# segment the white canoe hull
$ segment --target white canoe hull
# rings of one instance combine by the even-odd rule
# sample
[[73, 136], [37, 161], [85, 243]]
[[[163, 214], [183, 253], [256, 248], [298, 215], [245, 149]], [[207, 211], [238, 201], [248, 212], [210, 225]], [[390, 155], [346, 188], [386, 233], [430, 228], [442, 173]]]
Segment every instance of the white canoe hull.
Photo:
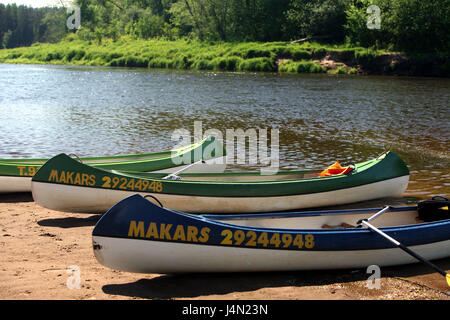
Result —
[[[138, 273], [178, 273], [201, 272], [253, 272], [307, 270], [362, 268], [372, 265], [385, 266], [400, 265], [419, 262], [399, 248], [372, 250], [340, 251], [303, 251], [242, 248], [167, 242], [131, 239], [125, 239], [93, 236], [94, 253], [98, 261], [103, 265], [113, 269]], [[428, 244], [409, 247], [414, 251], [429, 260], [444, 258], [450, 256], [450, 240]]]
[[[0, 193], [30, 192], [31, 192], [31, 181], [32, 177], [14, 176], [0, 176]], [[183, 173], [219, 173], [224, 172], [226, 168], [225, 157], [219, 158], [206, 160], [206, 163], [202, 164], [197, 164], [183, 171]], [[189, 165], [179, 166], [153, 171], [151, 172], [158, 173], [165, 173], [170, 174], [182, 169]]]
[[27, 177], [7, 176], [0, 176], [0, 193], [7, 193], [26, 192], [30, 192], [31, 190], [31, 177]]
[[[150, 194], [154, 196], [162, 203], [164, 207], [185, 212], [196, 213], [247, 213], [277, 211], [337, 205], [369, 200], [402, 194], [407, 188], [409, 176], [402, 176], [396, 178], [355, 187], [331, 191], [308, 194], [283, 196], [261, 197], [213, 197], [180, 195], [157, 193], [139, 193], [143, 195]], [[121, 200], [138, 192], [86, 187], [32, 181], [32, 191], [34, 200], [40, 205], [50, 209], [69, 212], [104, 213]]]

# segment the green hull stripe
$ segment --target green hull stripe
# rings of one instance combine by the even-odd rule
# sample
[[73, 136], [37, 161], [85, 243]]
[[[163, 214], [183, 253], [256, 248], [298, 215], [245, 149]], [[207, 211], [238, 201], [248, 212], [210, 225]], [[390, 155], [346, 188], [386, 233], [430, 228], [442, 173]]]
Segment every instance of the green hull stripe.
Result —
[[[213, 138], [207, 138], [199, 142], [182, 148], [171, 151], [153, 153], [129, 155], [108, 156], [98, 157], [84, 157], [80, 159], [84, 162], [94, 161], [97, 162], [88, 165], [107, 170], [124, 170], [140, 172], [147, 171], [153, 171], [171, 168], [177, 166], [174, 161], [175, 158], [182, 157], [188, 158], [192, 161], [199, 161], [203, 154], [205, 160], [215, 157], [214, 153], [207, 152], [203, 153], [206, 149], [210, 150], [217, 146], [217, 150], [221, 150], [224, 156], [226, 151], [221, 144]], [[46, 163], [49, 159], [0, 159], [0, 176], [27, 177], [31, 177], [35, 175], [42, 165]]]
[[[350, 188], [409, 175], [409, 170], [401, 158], [393, 152], [389, 152], [376, 159], [357, 164], [355, 169], [348, 175], [335, 176], [319, 178], [293, 179], [277, 181], [241, 182], [211, 181], [167, 180], [161, 179], [161, 175], [126, 172], [104, 170], [83, 164], [63, 154], [57, 156], [49, 160], [33, 177], [33, 181], [118, 190], [140, 192], [201, 196], [230, 197], [263, 197], [296, 195], [317, 193]], [[222, 178], [239, 175], [240, 173], [224, 173], [213, 175]], [[294, 175], [305, 172], [291, 171], [290, 174]], [[189, 174], [183, 176], [188, 179]], [[256, 175], [256, 173], [243, 175]], [[206, 176], [213, 176], [211, 173]]]

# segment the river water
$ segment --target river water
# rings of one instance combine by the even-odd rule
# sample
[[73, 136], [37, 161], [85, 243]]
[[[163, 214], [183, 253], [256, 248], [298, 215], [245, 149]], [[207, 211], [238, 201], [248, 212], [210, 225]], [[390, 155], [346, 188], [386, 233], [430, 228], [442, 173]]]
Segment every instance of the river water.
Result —
[[[80, 156], [111, 155], [169, 150], [179, 142], [170, 140], [175, 129], [184, 129], [194, 133], [194, 121], [201, 121], [203, 131], [216, 128], [226, 136], [226, 129], [258, 130], [265, 129], [269, 133], [279, 130], [280, 170], [323, 168], [338, 160], [344, 164], [368, 160], [389, 149], [400, 155], [409, 166], [411, 173], [410, 185], [403, 197], [410, 202], [433, 195], [450, 196], [450, 79], [335, 75], [292, 75], [268, 73], [233, 73], [61, 66], [21, 65], [0, 65], [0, 158], [50, 157], [62, 152], [74, 153]], [[228, 171], [257, 169], [261, 164], [229, 164]]]

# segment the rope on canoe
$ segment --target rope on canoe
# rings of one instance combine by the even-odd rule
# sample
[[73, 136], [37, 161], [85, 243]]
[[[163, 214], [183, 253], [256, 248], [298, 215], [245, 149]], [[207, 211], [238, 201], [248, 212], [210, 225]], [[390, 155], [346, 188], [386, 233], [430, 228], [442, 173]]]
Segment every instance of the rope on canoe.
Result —
[[83, 163], [80, 157], [77, 157], [79, 156], [73, 153], [71, 153], [67, 156], [72, 157], [73, 156], [81, 163]]
[[151, 195], [145, 195], [144, 198], [150, 197], [156, 201], [162, 209], [163, 208], [164, 208], [162, 204], [155, 196]]

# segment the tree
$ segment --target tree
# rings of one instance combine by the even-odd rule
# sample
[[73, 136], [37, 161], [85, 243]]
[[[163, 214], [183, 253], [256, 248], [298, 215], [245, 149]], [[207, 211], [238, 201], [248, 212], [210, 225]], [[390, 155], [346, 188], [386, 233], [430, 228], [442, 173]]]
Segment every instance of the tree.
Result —
[[41, 34], [39, 38], [39, 42], [47, 42], [54, 43], [59, 41], [66, 35], [68, 31], [66, 25], [66, 13], [65, 9], [57, 9], [53, 8], [52, 10], [47, 11], [41, 22], [45, 26], [41, 30]]
[[9, 30], [4, 34], [3, 38], [3, 42], [2, 43], [3, 47], [7, 49], [17, 47], [17, 35], [15, 31]]
[[[200, 39], [206, 39], [228, 41], [240, 41], [244, 40], [253, 41], [272, 41], [284, 38], [284, 34], [282, 28], [285, 22], [284, 12], [288, 9], [289, 0], [183, 0], [184, 8], [190, 15], [193, 28]], [[177, 6], [178, 13], [181, 9]]]
[[392, 14], [389, 22], [393, 37], [392, 41], [396, 48], [410, 52], [444, 52], [448, 53], [450, 50], [450, 35], [448, 31], [450, 30], [450, 0], [430, 0], [426, 1], [416, 0], [395, 0], [392, 4]]
[[290, 34], [292, 38], [299, 38], [317, 36], [328, 36], [332, 39], [337, 40], [342, 40], [344, 37], [344, 30], [343, 26], [346, 20], [346, 16], [345, 11], [349, 4], [349, 0], [292, 0], [290, 4], [290, 8], [286, 13], [287, 24], [286, 31]]
[[[450, 0], [431, 0], [427, 1], [415, 0], [356, 0], [351, 3], [346, 11], [346, 22], [344, 26], [348, 38], [351, 43], [367, 47], [377, 45], [401, 51], [410, 52], [441, 52], [448, 53], [450, 49], [450, 34], [446, 31], [450, 29]], [[370, 30], [366, 25], [368, 16], [367, 9], [370, 5], [375, 5], [379, 7], [381, 12], [381, 26], [380, 30]]]

